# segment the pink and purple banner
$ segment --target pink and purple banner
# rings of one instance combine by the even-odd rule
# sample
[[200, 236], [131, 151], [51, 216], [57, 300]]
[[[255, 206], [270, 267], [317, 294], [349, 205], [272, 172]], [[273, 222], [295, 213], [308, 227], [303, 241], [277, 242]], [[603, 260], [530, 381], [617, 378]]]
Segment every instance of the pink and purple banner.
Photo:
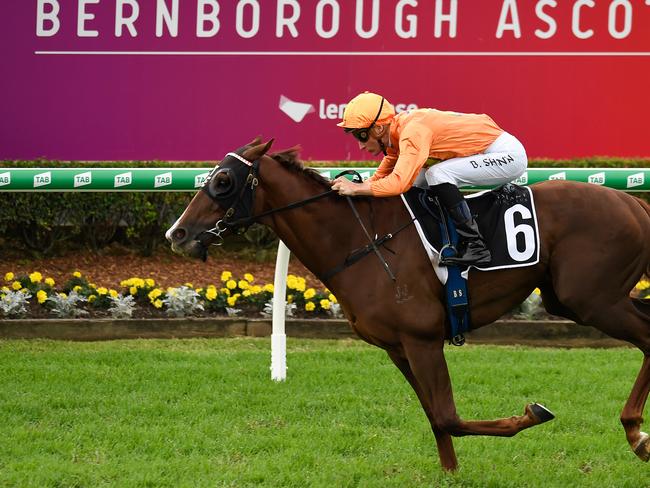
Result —
[[213, 160], [259, 135], [276, 138], [276, 149], [301, 144], [304, 160], [366, 159], [352, 139], [335, 126], [344, 103], [364, 89], [381, 93], [401, 110], [417, 106], [490, 114], [501, 126], [524, 142], [530, 156], [559, 158], [601, 156], [650, 157], [646, 120], [650, 111], [650, 0], [123, 0], [13, 0], [0, 3], [0, 47], [4, 67], [0, 82], [0, 159], [34, 159], [127, 160], [132, 159]]

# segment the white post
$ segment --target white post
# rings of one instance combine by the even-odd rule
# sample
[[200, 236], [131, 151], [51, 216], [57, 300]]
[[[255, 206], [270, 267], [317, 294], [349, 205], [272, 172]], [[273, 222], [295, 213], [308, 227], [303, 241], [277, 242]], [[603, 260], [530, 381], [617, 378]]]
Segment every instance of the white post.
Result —
[[271, 372], [272, 380], [277, 381], [282, 381], [286, 380], [286, 342], [285, 325], [286, 303], [286, 285], [290, 252], [286, 245], [281, 240], [279, 243], [275, 270], [273, 304], [272, 320], [271, 353]]

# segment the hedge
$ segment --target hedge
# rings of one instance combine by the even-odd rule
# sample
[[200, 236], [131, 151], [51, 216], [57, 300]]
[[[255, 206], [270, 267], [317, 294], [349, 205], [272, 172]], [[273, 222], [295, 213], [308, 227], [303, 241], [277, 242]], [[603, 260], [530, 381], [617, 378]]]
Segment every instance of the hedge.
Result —
[[[10, 251], [27, 252], [35, 257], [62, 253], [82, 248], [98, 251], [115, 242], [149, 256], [164, 239], [164, 232], [175, 220], [187, 205], [191, 197], [190, 193], [163, 192], [149, 193], [112, 193], [108, 192], [86, 193], [13, 193], [0, 191], [0, 255], [5, 255]], [[0, 167], [107, 167], [213, 167], [216, 161], [188, 162], [148, 161], [112, 161], [100, 162], [33, 160], [29, 161], [0, 161]], [[529, 167], [563, 167], [644, 168], [650, 166], [650, 159], [593, 158], [589, 159], [555, 160], [537, 159], [530, 162]], [[267, 230], [254, 227], [238, 242], [249, 243], [259, 257], [269, 257], [267, 250], [272, 249], [277, 239]], [[307, 165], [315, 167], [376, 167], [377, 161], [338, 161], [316, 162], [308, 161]]]

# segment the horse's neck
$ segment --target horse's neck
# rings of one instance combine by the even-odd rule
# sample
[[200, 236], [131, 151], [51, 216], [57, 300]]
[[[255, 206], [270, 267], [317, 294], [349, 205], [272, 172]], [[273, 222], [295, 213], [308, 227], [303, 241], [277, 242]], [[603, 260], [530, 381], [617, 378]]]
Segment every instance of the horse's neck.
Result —
[[[277, 212], [268, 218], [264, 219], [264, 223], [273, 229], [278, 236], [304, 265], [316, 275], [322, 275], [332, 267], [332, 262], [341, 262], [352, 248], [350, 243], [362, 229], [357, 225], [351, 225], [351, 215], [347, 202], [335, 195], [330, 195], [296, 208]], [[299, 181], [288, 185], [285, 179], [281, 185], [274, 185], [265, 188], [269, 195], [266, 210], [278, 208], [313, 197], [328, 190], [310, 181]], [[307, 176], [298, 174], [291, 176], [308, 179]]]

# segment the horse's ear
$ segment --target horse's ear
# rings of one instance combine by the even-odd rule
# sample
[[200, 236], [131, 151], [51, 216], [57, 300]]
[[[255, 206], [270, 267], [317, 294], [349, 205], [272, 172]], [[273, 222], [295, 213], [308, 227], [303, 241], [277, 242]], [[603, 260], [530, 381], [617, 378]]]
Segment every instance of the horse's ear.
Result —
[[244, 153], [244, 157], [252, 161], [258, 160], [268, 152], [272, 145], [275, 139], [270, 139], [267, 143], [263, 144], [259, 144], [255, 145], [249, 149]]
[[260, 136], [256, 136], [251, 142], [246, 145], [249, 146], [255, 146], [259, 145], [262, 141], [262, 137]]

